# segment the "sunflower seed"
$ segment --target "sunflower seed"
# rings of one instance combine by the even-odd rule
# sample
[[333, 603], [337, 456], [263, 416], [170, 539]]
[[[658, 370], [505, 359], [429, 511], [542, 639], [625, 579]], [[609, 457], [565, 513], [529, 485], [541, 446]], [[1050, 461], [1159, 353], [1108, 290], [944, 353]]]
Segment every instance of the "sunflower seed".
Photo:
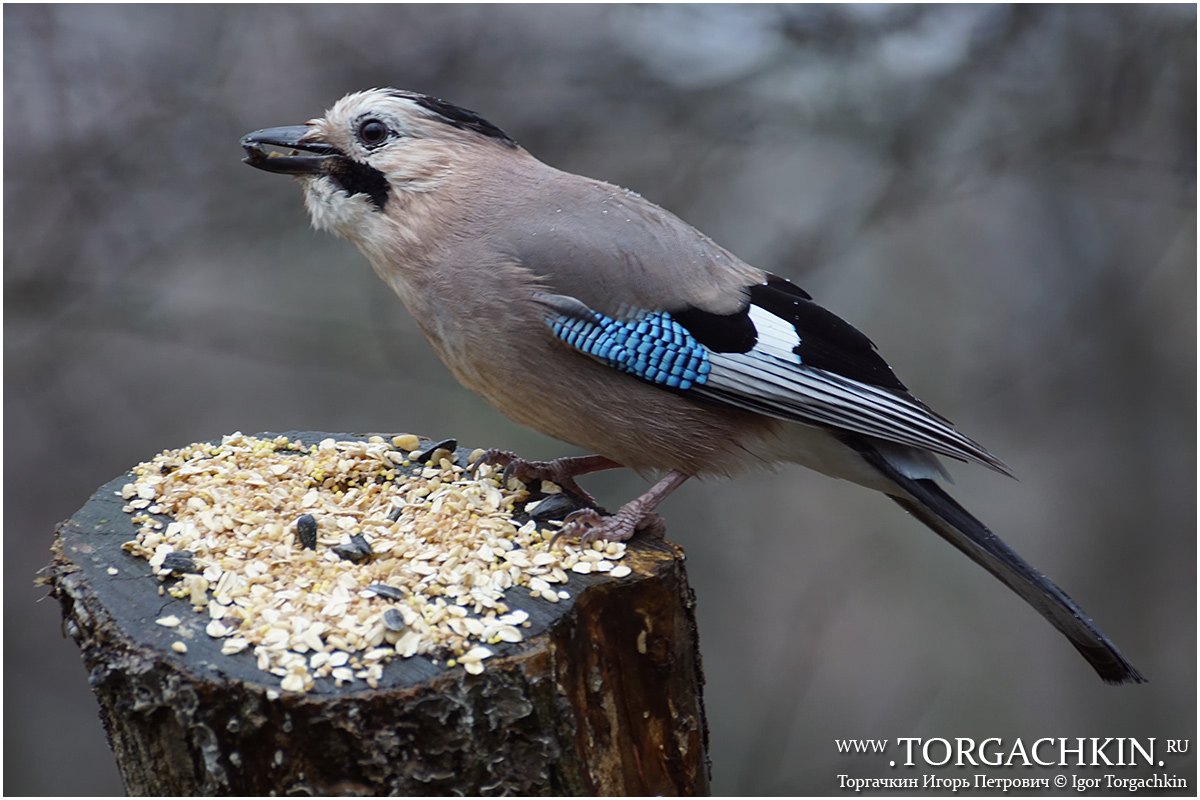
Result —
[[296, 519], [296, 527], [297, 535], [302, 547], [312, 550], [316, 550], [317, 538], [317, 530], [318, 526], [315, 518], [310, 514], [304, 514]]

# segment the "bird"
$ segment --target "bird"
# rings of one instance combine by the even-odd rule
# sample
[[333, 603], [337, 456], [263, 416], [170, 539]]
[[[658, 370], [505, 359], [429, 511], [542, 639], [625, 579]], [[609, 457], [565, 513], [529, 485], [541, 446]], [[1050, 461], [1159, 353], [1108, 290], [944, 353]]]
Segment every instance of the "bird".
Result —
[[245, 164], [298, 179], [312, 226], [349, 240], [399, 297], [454, 377], [512, 420], [593, 454], [527, 463], [504, 451], [488, 451], [508, 474], [543, 477], [591, 501], [574, 480], [581, 475], [622, 466], [659, 479], [644, 493], [609, 516], [587, 507], [568, 516], [564, 534], [586, 540], [626, 540], [639, 530], [663, 533], [657, 506], [688, 478], [728, 478], [752, 469], [791, 462], [883, 493], [1013, 590], [1061, 632], [1107, 684], [1142, 683], [1145, 679], [1072, 599], [960, 505], [937, 483], [949, 477], [940, 456], [975, 464], [1012, 476], [1007, 465], [912, 395], [865, 334], [823, 307], [793, 282], [746, 263], [679, 218], [628, 189], [556, 169], [539, 160], [484, 116], [431, 95], [388, 87], [351, 93], [305, 124], [257, 130], [241, 138]]

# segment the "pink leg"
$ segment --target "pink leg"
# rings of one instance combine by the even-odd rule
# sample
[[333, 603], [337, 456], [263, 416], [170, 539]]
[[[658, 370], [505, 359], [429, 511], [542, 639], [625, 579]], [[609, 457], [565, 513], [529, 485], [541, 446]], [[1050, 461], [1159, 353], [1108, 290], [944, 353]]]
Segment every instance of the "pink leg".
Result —
[[597, 504], [594, 498], [577, 484], [574, 477], [599, 471], [624, 467], [620, 463], [599, 455], [560, 458], [552, 461], [532, 462], [521, 459], [511, 452], [498, 450], [488, 450], [474, 464], [488, 463], [504, 467], [503, 477], [504, 483], [513, 476], [524, 482], [548, 480], [594, 505]]
[[604, 517], [593, 509], [581, 509], [570, 514], [565, 520], [566, 524], [551, 540], [550, 547], [562, 536], [578, 537], [582, 546], [599, 539], [613, 541], [626, 541], [639, 529], [649, 529], [661, 537], [665, 527], [661, 517], [653, 512], [661, 502], [691, 476], [679, 471], [672, 471], [656, 483], [640, 497], [626, 504], [615, 515]]

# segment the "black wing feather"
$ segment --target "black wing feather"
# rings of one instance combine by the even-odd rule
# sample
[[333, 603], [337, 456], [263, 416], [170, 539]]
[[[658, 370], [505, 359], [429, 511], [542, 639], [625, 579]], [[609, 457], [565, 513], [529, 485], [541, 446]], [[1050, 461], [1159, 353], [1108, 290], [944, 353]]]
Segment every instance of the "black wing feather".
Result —
[[876, 347], [870, 339], [844, 320], [814, 302], [807, 293], [782, 278], [771, 276], [766, 283], [750, 288], [751, 302], [794, 325], [801, 342], [795, 350], [802, 364], [869, 384], [908, 394], [908, 390], [877, 351]]

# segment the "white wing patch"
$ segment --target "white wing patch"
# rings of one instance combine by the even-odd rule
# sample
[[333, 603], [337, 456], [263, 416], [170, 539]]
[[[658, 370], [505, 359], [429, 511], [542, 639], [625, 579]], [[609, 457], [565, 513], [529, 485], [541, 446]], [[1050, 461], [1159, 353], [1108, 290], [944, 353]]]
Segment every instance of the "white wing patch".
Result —
[[1007, 474], [1012, 474], [1003, 463], [920, 404], [891, 391], [802, 364], [794, 349], [801, 341], [792, 324], [753, 304], [749, 312], [759, 338], [755, 347], [747, 353], [710, 353], [712, 369], [705, 384], [694, 387], [692, 391], [743, 409], [791, 421], [834, 427], [982, 464]]
[[751, 305], [749, 309], [749, 315], [757, 332], [757, 342], [756, 349], [760, 349], [773, 355], [785, 359], [798, 360], [794, 353], [794, 348], [800, 344], [800, 339], [794, 326], [759, 306]]

